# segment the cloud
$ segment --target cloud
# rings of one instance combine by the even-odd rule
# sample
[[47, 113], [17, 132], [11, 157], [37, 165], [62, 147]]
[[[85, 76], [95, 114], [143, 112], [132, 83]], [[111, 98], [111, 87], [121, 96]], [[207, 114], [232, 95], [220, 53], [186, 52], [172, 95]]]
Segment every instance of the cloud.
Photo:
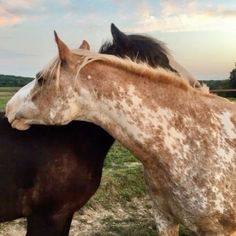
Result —
[[173, 15], [180, 14], [187, 11], [190, 12], [194, 11], [195, 10], [197, 6], [199, 1], [195, 0], [188, 0], [190, 1], [182, 0], [177, 1], [169, 0], [161, 0], [160, 2], [161, 12], [163, 16], [168, 16]]
[[0, 26], [14, 25], [20, 23], [22, 20], [23, 22], [23, 17], [16, 15], [12, 14], [8, 12], [3, 9], [0, 8]]
[[22, 23], [27, 20], [33, 19], [35, 17], [43, 15], [51, 14], [57, 9], [61, 8], [62, 11], [66, 11], [74, 9], [73, 8], [70, 0], [54, 0], [50, 1], [42, 0], [13, 0], [9, 1], [0, 1], [0, 27], [3, 26], [7, 26], [14, 25]]
[[9, 1], [5, 1], [0, 3], [0, 26], [7, 26], [12, 25], [19, 24], [24, 21], [27, 17], [29, 15], [30, 15], [33, 10], [39, 8], [40, 6], [40, 1], [38, 0], [13, 0]]
[[132, 28], [128, 29], [129, 31], [138, 32], [144, 32], [163, 31], [167, 32], [186, 31], [193, 31], [216, 30], [236, 30], [236, 9], [232, 9], [226, 8], [216, 4], [212, 6], [208, 1], [204, 5], [200, 3], [202, 1], [190, 0], [191, 1], [181, 0], [177, 1], [171, 0], [160, 0], [160, 14], [158, 15], [152, 12], [147, 8], [140, 7], [143, 11], [139, 18]]

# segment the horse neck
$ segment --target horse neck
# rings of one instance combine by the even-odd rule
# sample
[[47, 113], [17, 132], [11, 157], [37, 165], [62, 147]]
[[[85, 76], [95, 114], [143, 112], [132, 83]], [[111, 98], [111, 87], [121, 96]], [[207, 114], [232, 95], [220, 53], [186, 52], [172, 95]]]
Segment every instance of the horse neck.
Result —
[[[90, 112], [88, 120], [102, 127], [116, 139], [136, 154], [142, 162], [145, 162], [147, 157], [147, 153], [154, 153], [158, 146], [158, 139], [155, 137], [157, 132], [159, 123], [163, 121], [163, 128], [167, 129], [169, 119], [171, 118], [173, 114], [169, 107], [171, 102], [168, 97], [172, 98], [169, 86], [163, 83], [158, 85], [155, 80], [147, 79], [127, 71], [106, 64], [102, 62], [93, 62], [81, 70], [81, 78], [85, 81], [87, 89], [90, 91], [88, 97], [83, 99], [83, 101], [92, 101], [92, 106], [90, 103]], [[179, 90], [177, 88], [174, 94], [177, 94]], [[156, 141], [153, 143], [154, 138]]]

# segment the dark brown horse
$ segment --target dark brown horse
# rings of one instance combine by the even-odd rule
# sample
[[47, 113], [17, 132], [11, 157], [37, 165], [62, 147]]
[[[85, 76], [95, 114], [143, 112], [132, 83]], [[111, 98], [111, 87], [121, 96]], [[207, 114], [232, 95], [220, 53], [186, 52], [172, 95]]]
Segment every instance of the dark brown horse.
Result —
[[56, 127], [50, 126], [46, 127], [38, 126], [34, 126], [29, 130], [25, 132], [20, 132], [11, 128], [3, 113], [0, 113], [0, 187], [1, 191], [0, 198], [0, 222], [7, 221], [22, 217], [27, 217], [27, 235], [61, 236], [68, 235], [73, 214], [78, 209], [82, 207], [96, 191], [99, 185], [101, 177], [104, 158], [114, 140], [107, 133], [97, 126], [84, 122], [73, 122], [64, 127]]
[[[56, 127], [34, 126], [29, 130], [24, 132], [20, 132], [11, 128], [2, 112], [0, 115], [0, 187], [1, 191], [0, 198], [0, 222], [7, 221], [22, 217], [27, 217], [27, 236], [64, 236], [68, 235], [73, 214], [78, 209], [84, 205], [97, 189], [101, 178], [103, 163], [105, 157], [114, 140], [110, 135], [97, 126], [86, 122], [73, 122], [66, 126], [62, 127]], [[113, 37], [113, 43], [105, 43], [100, 50], [103, 53], [108, 53], [120, 56], [127, 56], [149, 62], [153, 67], [160, 66], [175, 71], [169, 64], [165, 49], [161, 43], [150, 38], [137, 35], [126, 35], [120, 31], [112, 24], [111, 28]], [[129, 47], [126, 46], [125, 39], [129, 41]]]

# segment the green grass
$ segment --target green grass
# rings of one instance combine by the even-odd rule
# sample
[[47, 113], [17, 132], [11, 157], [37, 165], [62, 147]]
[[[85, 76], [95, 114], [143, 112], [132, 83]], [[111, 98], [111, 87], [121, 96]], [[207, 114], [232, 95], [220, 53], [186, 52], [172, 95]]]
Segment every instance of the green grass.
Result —
[[0, 93], [3, 92], [12, 92], [10, 93], [15, 92], [19, 90], [19, 87], [0, 87]]
[[18, 91], [19, 88], [17, 87], [0, 87], [0, 111], [3, 111], [7, 102], [12, 96], [16, 91]]
[[131, 163], [137, 162], [137, 160], [131, 153], [131, 152], [126, 149], [125, 149], [120, 145], [117, 142], [108, 153], [107, 156], [105, 160], [105, 165], [104, 163], [105, 168], [122, 167], [126, 165], [133, 164]]
[[0, 111], [3, 111], [7, 102], [11, 96], [1, 96], [0, 99]]
[[124, 148], [119, 144], [115, 143], [108, 154], [105, 161], [105, 167], [103, 173], [103, 177], [101, 185], [101, 191], [98, 191], [94, 197], [92, 203], [99, 203], [103, 208], [108, 209], [112, 208], [113, 204], [119, 202], [122, 206], [126, 207], [127, 203], [132, 201], [135, 198], [142, 198], [146, 196], [145, 187], [143, 176], [143, 166], [137, 160], [128, 150]]

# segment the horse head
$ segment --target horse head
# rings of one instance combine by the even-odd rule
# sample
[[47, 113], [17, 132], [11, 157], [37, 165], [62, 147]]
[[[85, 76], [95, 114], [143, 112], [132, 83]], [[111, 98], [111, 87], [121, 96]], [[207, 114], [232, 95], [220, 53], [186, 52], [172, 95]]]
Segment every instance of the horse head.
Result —
[[[59, 56], [52, 60], [46, 67], [36, 74], [36, 78], [31, 82], [19, 90], [9, 101], [6, 107], [6, 115], [13, 127], [22, 130], [28, 129], [31, 124], [66, 124], [71, 121], [71, 117], [75, 117], [78, 111], [77, 100], [77, 92], [75, 91], [76, 83], [75, 79], [77, 75], [78, 68], [83, 60], [84, 55], [80, 55], [73, 52], [58, 36], [55, 31], [55, 39], [58, 49]], [[79, 48], [73, 51], [88, 51], [90, 47], [88, 43], [84, 40]]]

